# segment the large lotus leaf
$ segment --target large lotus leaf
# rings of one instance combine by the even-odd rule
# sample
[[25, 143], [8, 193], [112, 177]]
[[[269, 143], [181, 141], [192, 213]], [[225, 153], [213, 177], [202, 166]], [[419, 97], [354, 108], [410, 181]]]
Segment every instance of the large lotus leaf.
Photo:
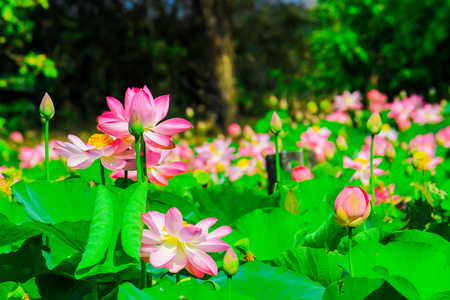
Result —
[[97, 196], [87, 244], [82, 256], [82, 260], [78, 266], [74, 276], [78, 279], [94, 275], [116, 273], [134, 265], [139, 265], [139, 260], [140, 242], [142, 238], [142, 232], [143, 224], [140, 218], [140, 214], [144, 211], [146, 198], [146, 189], [145, 184], [136, 184], [129, 187], [125, 190], [115, 189], [108, 189], [102, 186], [99, 187]]
[[353, 248], [352, 259], [355, 276], [362, 276], [372, 278], [382, 278], [389, 282], [393, 287], [408, 299], [434, 299], [440, 295], [450, 292], [447, 284], [450, 279], [450, 267], [445, 265], [448, 254], [443, 252], [435, 246], [426, 243], [420, 242], [399, 241], [390, 243], [386, 246], [370, 241], [359, 244]]
[[[287, 300], [292, 299], [307, 299], [312, 300], [317, 299], [321, 299], [325, 289], [323, 286], [304, 275], [295, 272], [283, 267], [273, 267], [258, 261], [250, 261], [240, 266], [236, 275], [232, 277], [233, 285], [233, 289], [239, 293], [245, 296], [260, 300], [285, 299]], [[220, 287], [225, 287], [227, 278], [225, 274], [221, 271], [218, 276], [209, 279], [218, 283]]]
[[[53, 181], [63, 178], [69, 175], [68, 168], [62, 160], [50, 160], [49, 164], [50, 174], [50, 180]], [[44, 164], [40, 164], [31, 169], [23, 169], [23, 178], [34, 180], [46, 180], [46, 170]]]
[[[371, 228], [358, 233], [352, 238], [352, 246], [354, 247], [359, 244], [362, 243], [369, 241], [379, 242], [383, 236], [383, 234], [379, 227], [375, 228]], [[347, 253], [348, 249], [348, 236], [342, 238], [340, 243], [338, 246], [339, 253], [340, 252], [344, 254]]]
[[158, 300], [158, 298], [156, 298], [139, 289], [132, 284], [132, 283], [127, 282], [121, 285], [120, 285], [117, 299], [120, 300]]
[[304, 238], [300, 243], [300, 245], [308, 247], [320, 248], [324, 248], [328, 250], [334, 250], [337, 246], [342, 237], [346, 235], [347, 231], [342, 228], [338, 226], [334, 218], [334, 214], [330, 214], [328, 218], [317, 230], [310, 234], [304, 237]]
[[50, 224], [56, 224], [64, 222], [75, 222], [83, 220], [87, 221], [91, 219], [96, 192], [96, 187], [92, 188], [88, 182], [78, 179], [70, 179], [56, 182], [36, 181], [27, 183], [20, 181], [12, 186], [13, 193], [18, 201], [24, 204], [25, 210], [29, 217], [38, 222]]
[[231, 186], [218, 185], [203, 189], [196, 187], [191, 190], [194, 201], [198, 201], [200, 205], [199, 210], [203, 215], [202, 217], [211, 217], [218, 218], [220, 224], [229, 225], [246, 214], [255, 210], [255, 209], [267, 207], [278, 207], [278, 198], [271, 196], [267, 197], [264, 193], [258, 190], [247, 188], [240, 186]]
[[387, 244], [388, 242], [401, 241], [423, 242], [432, 245], [437, 248], [443, 253], [447, 254], [447, 259], [444, 266], [450, 266], [450, 243], [439, 235], [414, 229], [415, 230], [411, 230], [399, 231], [394, 233], [388, 236], [381, 241], [383, 244]]
[[49, 243], [51, 247], [50, 251], [43, 250], [42, 255], [45, 259], [47, 268], [55, 273], [63, 274], [69, 276], [73, 277], [75, 272], [76, 268], [81, 261], [82, 253], [76, 250], [65, 242], [60, 239], [55, 235], [49, 237]]
[[23, 206], [12, 198], [11, 195], [8, 195], [4, 193], [0, 192], [0, 212], [5, 216], [12, 222], [16, 224], [20, 224], [24, 222], [30, 221], [30, 219], [27, 215]]
[[230, 244], [232, 244], [243, 238], [249, 238], [250, 249], [256, 256], [257, 260], [270, 260], [274, 258], [282, 252], [287, 250], [293, 247], [295, 240], [295, 234], [302, 229], [299, 223], [297, 216], [293, 215], [282, 208], [268, 208], [258, 209], [245, 215], [237, 220], [232, 226], [234, 230], [230, 235], [222, 238]]
[[36, 283], [34, 277], [25, 283], [23, 283], [8, 281], [0, 284], [0, 299], [18, 300], [27, 299], [40, 299], [40, 297]]
[[363, 300], [382, 285], [383, 281], [380, 279], [375, 279], [363, 277], [346, 277], [336, 283], [330, 284], [326, 289], [323, 296], [323, 300], [345, 300], [349, 299], [356, 300]]
[[329, 252], [323, 249], [302, 247], [291, 249], [281, 254], [273, 260], [272, 259], [271, 265], [282, 266], [307, 276], [313, 280], [320, 283], [325, 287], [341, 278], [343, 274], [343, 269], [339, 266], [339, 262], [341, 254], [337, 251]]
[[37, 235], [41, 233], [39, 225], [35, 223], [27, 222], [20, 225], [17, 225], [11, 222], [7, 217], [0, 213], [0, 246], [11, 244]]

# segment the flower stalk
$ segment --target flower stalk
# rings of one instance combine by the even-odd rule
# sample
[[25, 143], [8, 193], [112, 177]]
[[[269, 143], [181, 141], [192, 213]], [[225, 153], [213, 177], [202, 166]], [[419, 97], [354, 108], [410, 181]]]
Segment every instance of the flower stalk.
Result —
[[93, 300], [97, 300], [99, 299], [98, 296], [98, 286], [97, 279], [94, 277], [92, 277], [91, 280], [92, 297]]
[[350, 276], [353, 277], [354, 277], [354, 275], [352, 263], [351, 259], [352, 247], [352, 240], [353, 234], [352, 229], [353, 229], [352, 227], [348, 227], [348, 258], [349, 262]]
[[375, 200], [374, 183], [375, 179], [374, 174], [373, 157], [374, 149], [374, 139], [375, 135], [373, 134], [372, 133], [371, 137], [370, 164], [370, 169], [371, 175], [370, 179], [371, 187], [371, 193], [372, 199], [371, 203], [373, 211], [375, 212], [374, 207], [375, 209]]

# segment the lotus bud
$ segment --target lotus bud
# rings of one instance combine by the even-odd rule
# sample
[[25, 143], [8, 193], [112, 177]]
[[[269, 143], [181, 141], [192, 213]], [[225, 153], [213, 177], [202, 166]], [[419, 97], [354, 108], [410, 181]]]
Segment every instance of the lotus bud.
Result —
[[307, 111], [312, 114], [316, 114], [318, 112], [318, 108], [317, 104], [313, 101], [309, 101], [307, 104]]
[[250, 140], [251, 140], [254, 133], [253, 129], [248, 125], [247, 124], [244, 128], [243, 132], [245, 139]]
[[239, 124], [233, 123], [228, 128], [228, 132], [230, 136], [235, 137], [239, 136], [241, 133], [241, 128]]
[[331, 146], [326, 148], [325, 151], [325, 156], [328, 161], [332, 161], [334, 157], [334, 156], [336, 153], [336, 148], [334, 144], [335, 143], [329, 142]]
[[224, 273], [228, 276], [233, 276], [237, 273], [239, 266], [239, 261], [236, 254], [232, 248], [231, 246], [226, 252], [224, 258], [223, 263], [223, 267]]
[[313, 179], [314, 177], [314, 176], [309, 168], [305, 166], [298, 166], [293, 169], [291, 175], [292, 180], [301, 182], [307, 180]]
[[138, 138], [143, 134], [144, 130], [142, 119], [138, 113], [134, 110], [133, 111], [129, 120], [129, 132], [136, 138]]
[[289, 107], [289, 105], [286, 99], [285, 100], [284, 98], [280, 100], [279, 105], [280, 109], [285, 110], [287, 110]]
[[339, 151], [344, 152], [348, 149], [348, 145], [344, 137], [340, 135], [339, 135], [336, 140], [336, 144]]
[[54, 114], [55, 114], [55, 110], [53, 102], [48, 93], [46, 93], [43, 98], [40, 105], [40, 113], [41, 117], [48, 120], [53, 118]]
[[207, 126], [205, 122], [203, 121], [199, 121], [197, 125], [198, 130], [201, 132], [206, 132]]
[[387, 147], [386, 148], [385, 154], [386, 160], [390, 163], [392, 163], [396, 156], [396, 152], [395, 149], [391, 143], [388, 143]]
[[380, 133], [382, 127], [382, 123], [381, 118], [378, 112], [374, 112], [369, 119], [367, 123], [367, 128], [372, 135], [376, 135], [376, 134]]
[[186, 116], [191, 119], [194, 117], [194, 111], [192, 107], [187, 107], [186, 110]]
[[403, 99], [407, 97], [407, 94], [405, 90], [401, 90], [399, 94], [400, 98]]
[[300, 122], [304, 119], [304, 115], [303, 114], [301, 111], [297, 110], [295, 113], [295, 119], [299, 122]]
[[282, 128], [282, 122], [280, 118], [276, 112], [274, 111], [271, 118], [270, 125], [270, 132], [275, 135], [277, 135], [281, 132]]
[[351, 187], [347, 186], [340, 192], [336, 199], [334, 208], [335, 212], [335, 219], [337, 223], [340, 227], [350, 227], [355, 228], [360, 226], [366, 220], [370, 213], [371, 207], [367, 193], [359, 187]]
[[320, 103], [320, 107], [324, 112], [328, 113], [330, 112], [332, 107], [330, 101], [328, 100], [322, 100]]

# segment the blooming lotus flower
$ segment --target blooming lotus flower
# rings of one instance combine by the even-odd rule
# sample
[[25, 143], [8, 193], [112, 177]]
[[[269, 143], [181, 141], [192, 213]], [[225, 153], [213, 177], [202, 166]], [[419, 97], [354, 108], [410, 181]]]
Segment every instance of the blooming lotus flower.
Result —
[[417, 107], [422, 105], [422, 97], [413, 94], [409, 97], [407, 97], [401, 100], [397, 99], [391, 104], [387, 105], [387, 108], [391, 110], [388, 114], [388, 118], [394, 118], [398, 125], [400, 130], [405, 131], [411, 126], [411, 122], [409, 118], [413, 115]]
[[369, 110], [372, 112], [380, 112], [384, 110], [385, 109], [385, 105], [387, 101], [387, 96], [384, 94], [375, 89], [373, 89], [368, 92], [367, 97], [369, 101]]
[[[28, 168], [33, 168], [37, 165], [45, 160], [45, 142], [37, 145], [33, 148], [29, 147], [19, 147], [19, 153], [18, 157], [20, 161], [19, 167], [23, 169]], [[59, 159], [58, 154], [51, 149], [56, 146], [56, 141], [51, 140], [49, 143], [49, 159], [55, 160]]]
[[361, 96], [360, 92], [358, 91], [351, 93], [349, 91], [345, 91], [342, 95], [338, 95], [334, 97], [335, 102], [334, 102], [333, 106], [339, 111], [353, 110], [362, 109]]
[[[386, 149], [389, 144], [389, 142], [384, 138], [378, 135], [377, 134], [374, 138], [374, 155], [377, 156], [385, 156]], [[371, 138], [372, 137], [368, 136], [364, 139], [365, 143], [362, 149], [363, 152], [367, 152], [370, 153], [371, 143]]]
[[350, 116], [346, 113], [343, 111], [339, 111], [331, 113], [330, 114], [326, 116], [326, 120], [331, 122], [335, 122], [340, 123], [345, 125], [350, 123], [351, 121]]
[[231, 142], [232, 142], [231, 138], [225, 139], [214, 139], [212, 143], [205, 143], [201, 146], [194, 148], [195, 152], [199, 153], [194, 159], [193, 165], [194, 169], [201, 169], [207, 172], [216, 172], [216, 166], [220, 163], [220, 169], [229, 167], [231, 162], [235, 157], [234, 153], [236, 148], [230, 146]]
[[398, 137], [398, 132], [394, 129], [389, 126], [389, 124], [385, 123], [382, 125], [382, 129], [381, 132], [376, 136], [382, 137], [388, 140], [393, 141], [397, 141]]
[[239, 147], [238, 152], [241, 157], [249, 157], [265, 162], [264, 157], [265, 155], [275, 154], [275, 147], [274, 143], [270, 141], [270, 134], [264, 134], [252, 133], [248, 140], [244, 139], [241, 139]]
[[71, 134], [67, 137], [71, 142], [56, 141], [57, 147], [53, 150], [60, 155], [68, 158], [67, 165], [75, 169], [84, 169], [90, 167], [95, 160], [100, 159], [103, 166], [108, 169], [113, 170], [121, 169], [125, 167], [127, 159], [132, 159], [135, 155], [135, 150], [128, 150], [129, 144], [119, 139], [114, 140], [112, 137], [102, 134], [94, 134], [89, 140], [87, 144], [83, 142], [80, 138]]
[[179, 160], [185, 162], [190, 162], [194, 159], [195, 155], [194, 151], [190, 148], [189, 143], [185, 140], [180, 140], [174, 149], [171, 149], [171, 150], [169, 154], [169, 160], [173, 161], [175, 160]]
[[414, 122], [420, 124], [420, 125], [429, 124], [436, 124], [442, 121], [443, 119], [442, 115], [441, 114], [441, 109], [439, 104], [425, 104], [423, 107], [416, 110], [411, 115]]
[[[382, 203], [391, 203], [391, 198], [390, 200], [389, 192], [392, 196], [392, 200], [394, 204], [395, 205], [396, 205], [402, 201], [402, 198], [398, 195], [394, 195], [395, 184], [390, 184], [389, 186], [385, 186], [379, 187], [381, 186], [375, 186], [375, 191], [374, 189], [375, 197], [375, 205], [378, 205]], [[370, 201], [372, 200], [372, 196], [368, 195]]]
[[446, 148], [450, 148], [450, 126], [448, 126], [440, 130], [436, 133], [436, 140], [439, 144]]
[[[353, 160], [347, 156], [344, 157], [344, 168], [356, 169], [356, 171], [350, 179], [350, 183], [354, 180], [359, 178], [362, 184], [368, 187], [371, 175], [370, 168], [370, 154], [365, 151], [361, 151], [359, 154], [357, 159]], [[385, 174], [384, 170], [375, 168], [382, 162], [382, 158], [373, 158], [374, 176], [380, 176]]]
[[298, 166], [293, 169], [291, 174], [292, 180], [298, 181], [303, 182], [301, 181], [309, 180], [314, 178], [314, 176], [309, 168], [305, 166]]
[[175, 207], [168, 210], [167, 214], [163, 214], [156, 211], [141, 214], [141, 218], [149, 229], [144, 229], [140, 254], [143, 261], [149, 262], [156, 268], [164, 267], [174, 274], [185, 268], [196, 277], [201, 278], [206, 274], [216, 276], [218, 271], [216, 263], [206, 252], [220, 252], [228, 250], [230, 246], [220, 239], [233, 231], [230, 226], [222, 226], [211, 232], [208, 232], [212, 225], [216, 223], [218, 219], [212, 218], [205, 219], [194, 225], [185, 222], [179, 210]]
[[415, 145], [417, 146], [417, 150], [420, 151], [427, 153], [428, 156], [433, 157], [435, 156], [436, 152], [437, 143], [432, 132], [429, 133], [425, 135], [418, 135], [410, 141], [410, 145]]
[[351, 187], [347, 186], [340, 192], [336, 199], [334, 209], [336, 214], [335, 219], [337, 223], [340, 227], [353, 227], [351, 228], [359, 227], [366, 220], [370, 213], [371, 208], [368, 196], [366, 192], [359, 187]]
[[243, 175], [247, 175], [251, 176], [256, 174], [258, 170], [258, 163], [261, 167], [262, 162], [254, 158], [250, 160], [246, 158], [241, 158], [237, 163], [235, 166], [232, 166], [226, 169], [226, 175], [229, 179], [232, 182], [237, 180], [243, 176]]
[[301, 141], [297, 142], [297, 145], [301, 148], [305, 148], [309, 150], [314, 152], [318, 161], [325, 161], [326, 157], [325, 155], [328, 148], [335, 148], [334, 142], [328, 141], [328, 138], [331, 133], [330, 129], [324, 128], [319, 128], [318, 126], [314, 126], [307, 129], [307, 131], [301, 134]]
[[118, 100], [112, 97], [107, 97], [107, 103], [111, 111], [102, 114], [98, 119], [98, 129], [103, 132], [110, 135], [124, 140], [129, 143], [134, 142], [134, 136], [128, 131], [129, 120], [134, 109], [141, 118], [144, 128], [144, 138], [149, 147], [157, 148], [170, 149], [175, 147], [170, 137], [187, 129], [193, 128], [192, 124], [186, 120], [179, 118], [175, 118], [160, 122], [166, 117], [169, 107], [169, 95], [165, 95], [154, 99], [149, 89], [145, 85], [143, 89], [133, 88], [128, 88], [125, 97], [125, 106]]

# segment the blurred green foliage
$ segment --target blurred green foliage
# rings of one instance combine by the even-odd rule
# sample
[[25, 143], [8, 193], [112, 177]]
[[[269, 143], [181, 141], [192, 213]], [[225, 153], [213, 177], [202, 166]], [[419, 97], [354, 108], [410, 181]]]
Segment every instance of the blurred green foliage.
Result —
[[320, 0], [312, 15], [317, 27], [308, 38], [312, 60], [310, 67], [311, 72], [307, 77], [308, 86], [317, 93], [341, 91], [345, 89], [366, 91], [372, 88], [376, 88], [391, 95], [397, 93], [402, 89], [413, 92], [426, 94], [430, 87], [435, 87], [438, 95], [442, 97], [448, 95], [448, 88], [450, 81], [450, 71], [446, 67], [450, 62], [450, 24], [448, 17], [450, 2], [445, 0], [415, 0], [401, 1], [379, 0], [332, 0], [324, 1]]

